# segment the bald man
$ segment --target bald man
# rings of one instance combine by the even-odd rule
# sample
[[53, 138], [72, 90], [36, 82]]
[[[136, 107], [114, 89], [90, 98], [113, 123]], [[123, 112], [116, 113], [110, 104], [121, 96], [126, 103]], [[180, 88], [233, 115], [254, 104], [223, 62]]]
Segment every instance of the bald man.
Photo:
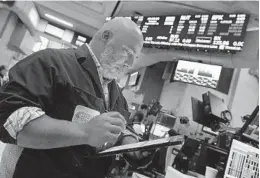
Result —
[[[127, 18], [115, 18], [104, 25], [95, 35], [89, 44], [85, 44], [75, 50], [71, 49], [48, 49], [37, 52], [27, 57], [18, 63], [10, 70], [9, 75], [10, 80], [0, 92], [0, 138], [2, 142], [7, 143], [1, 160], [0, 173], [0, 178], [104, 178], [108, 172], [108, 169], [112, 159], [108, 157], [100, 158], [90, 157], [98, 151], [110, 146], [137, 142], [136, 138], [127, 132], [125, 118], [128, 114], [127, 104], [115, 80], [126, 73], [140, 54], [143, 43], [143, 36], [137, 25]], [[137, 152], [127, 155], [140, 159], [147, 155]]]

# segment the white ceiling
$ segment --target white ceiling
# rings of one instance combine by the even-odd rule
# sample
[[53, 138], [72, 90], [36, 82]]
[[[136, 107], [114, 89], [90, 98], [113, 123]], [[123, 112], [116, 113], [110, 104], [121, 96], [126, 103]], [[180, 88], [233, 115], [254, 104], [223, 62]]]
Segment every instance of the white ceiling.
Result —
[[[247, 31], [254, 31], [259, 29], [259, 1], [118, 1], [94, 1], [34, 1], [41, 17], [50, 21], [45, 16], [46, 13], [67, 21], [74, 25], [71, 29], [88, 36], [92, 37], [98, 29], [102, 26], [105, 21], [105, 18], [111, 15], [115, 8], [117, 7], [113, 16], [130, 16], [135, 15], [135, 11], [145, 16], [172, 15], [192, 14], [215, 13], [245, 13], [250, 14], [250, 19]], [[143, 54], [142, 56], [147, 60], [141, 60], [142, 64], [136, 66], [147, 66], [159, 61], [156, 59], [151, 59]]]
[[96, 33], [97, 29], [101, 27], [105, 21], [105, 17], [110, 15], [112, 12], [117, 1], [109, 2], [104, 2], [82, 1], [35, 1], [38, 11], [41, 17], [49, 21], [57, 24], [57, 22], [47, 18], [44, 14], [49, 14], [73, 24], [72, 28], [65, 26], [62, 24], [58, 24], [60, 25], [86, 35], [91, 37]]

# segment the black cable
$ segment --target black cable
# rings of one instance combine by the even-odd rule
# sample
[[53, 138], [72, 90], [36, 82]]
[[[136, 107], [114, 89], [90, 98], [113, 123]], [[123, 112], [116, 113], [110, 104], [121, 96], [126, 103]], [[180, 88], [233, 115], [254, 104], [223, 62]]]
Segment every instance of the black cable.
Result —
[[[226, 124], [225, 122], [225, 125], [229, 126], [231, 121], [232, 121], [233, 115], [232, 117], [232, 113], [228, 110], [224, 110], [226, 111], [222, 111], [221, 114], [221, 118], [225, 120]], [[230, 119], [228, 119], [227, 114], [230, 114]]]
[[118, 0], [116, 4], [115, 8], [114, 8], [112, 13], [111, 16], [112, 18], [114, 16], [117, 9], [121, 1], [122, 0]]
[[256, 116], [258, 114], [259, 110], [259, 105], [257, 105], [257, 106], [254, 110], [252, 114], [251, 113], [250, 117], [243, 126], [237, 133], [237, 135], [243, 134], [246, 130], [250, 124]]

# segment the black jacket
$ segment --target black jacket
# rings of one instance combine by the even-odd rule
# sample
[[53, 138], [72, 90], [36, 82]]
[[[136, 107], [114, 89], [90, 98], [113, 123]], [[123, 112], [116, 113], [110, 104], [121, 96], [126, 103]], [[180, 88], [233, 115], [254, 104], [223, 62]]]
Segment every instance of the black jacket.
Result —
[[[127, 115], [128, 110], [126, 101], [121, 92], [119, 87], [114, 80], [108, 85], [110, 96], [109, 108], [106, 108], [104, 95], [95, 64], [89, 52], [87, 47], [84, 45], [75, 50], [71, 49], [64, 49], [56, 50], [48, 49], [37, 52], [17, 63], [9, 72], [9, 81], [5, 86], [1, 88], [0, 99], [0, 138], [2, 142], [7, 143], [16, 144], [16, 140], [12, 138], [3, 126], [10, 114], [21, 107], [28, 106], [35, 106], [41, 108], [48, 115], [53, 118], [58, 119], [71, 121], [75, 107], [81, 105], [100, 111], [101, 114], [106, 110], [119, 112], [123, 115]], [[88, 154], [92, 148], [86, 145], [44, 150], [29, 149], [24, 148], [15, 167], [13, 178], [80, 178], [104, 178], [113, 159], [109, 157], [96, 159], [84, 159], [84, 156]]]

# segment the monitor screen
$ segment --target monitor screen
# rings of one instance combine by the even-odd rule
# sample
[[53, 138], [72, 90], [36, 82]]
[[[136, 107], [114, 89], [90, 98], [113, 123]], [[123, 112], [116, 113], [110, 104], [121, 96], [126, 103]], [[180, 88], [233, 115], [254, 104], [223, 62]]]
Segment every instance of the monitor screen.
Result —
[[202, 124], [203, 126], [204, 122], [204, 106], [203, 102], [193, 97], [191, 97], [192, 109], [192, 111], [193, 121], [199, 124]]
[[214, 65], [208, 64], [204, 64], [195, 62], [185, 61], [179, 60], [175, 71], [174, 70], [174, 75], [173, 75], [171, 80], [183, 82], [197, 85], [212, 88], [217, 88], [222, 68], [221, 66]]
[[160, 113], [160, 114], [157, 120], [157, 123], [164, 126], [172, 128], [174, 127], [177, 117], [174, 116], [169, 114], [164, 113]]
[[170, 129], [169, 127], [164, 126], [160, 124], [154, 124], [152, 129], [151, 130], [152, 134], [159, 137], [163, 137]]
[[237, 140], [233, 139], [228, 158], [225, 171], [224, 178], [231, 178], [235, 177], [248, 178], [258, 178], [259, 176], [259, 149], [256, 148], [244, 143]]
[[[144, 40], [144, 46], [160, 46], [185, 48], [189, 48], [205, 50], [230, 52], [231, 51], [241, 51], [244, 45], [244, 38], [246, 31], [247, 26], [249, 19], [249, 15], [240, 13], [239, 14], [235, 14], [203, 14], [191, 15], [169, 16], [154, 16], [150, 17], [146, 16], [140, 16], [128, 17], [136, 23], [141, 30], [143, 34]], [[111, 20], [111, 17], [108, 17], [107, 20]]]
[[210, 121], [205, 115], [204, 110], [204, 106], [203, 102], [193, 97], [191, 97], [192, 109], [192, 111], [193, 121], [199, 124], [201, 124], [203, 125], [202, 130], [204, 132], [212, 135], [216, 135], [215, 136], [219, 134], [218, 132], [215, 132], [211, 130], [212, 129], [207, 126], [210, 126]]
[[130, 76], [129, 80], [128, 85], [131, 86], [137, 85], [138, 73], [139, 72], [135, 72], [135, 73], [130, 74]]

